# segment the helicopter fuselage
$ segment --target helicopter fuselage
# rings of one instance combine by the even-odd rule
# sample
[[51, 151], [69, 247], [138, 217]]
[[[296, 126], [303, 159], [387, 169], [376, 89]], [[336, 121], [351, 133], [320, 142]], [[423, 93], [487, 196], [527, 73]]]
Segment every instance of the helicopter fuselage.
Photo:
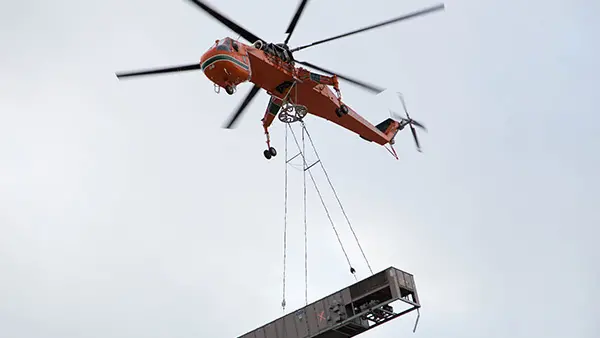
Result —
[[302, 67], [295, 67], [291, 57], [286, 56], [287, 49], [283, 46], [272, 44], [256, 43], [252, 46], [244, 44], [227, 37], [217, 41], [201, 58], [201, 68], [205, 74], [215, 85], [224, 88], [230, 96], [239, 84], [246, 82], [250, 82], [266, 91], [272, 97], [294, 104], [305, 106], [310, 113], [338, 124], [360, 135], [364, 138], [382, 145], [390, 142], [390, 136], [370, 123], [345, 104], [347, 112], [342, 115], [336, 115], [342, 104], [341, 100], [327, 85], [334, 85], [329, 77], [310, 72]]

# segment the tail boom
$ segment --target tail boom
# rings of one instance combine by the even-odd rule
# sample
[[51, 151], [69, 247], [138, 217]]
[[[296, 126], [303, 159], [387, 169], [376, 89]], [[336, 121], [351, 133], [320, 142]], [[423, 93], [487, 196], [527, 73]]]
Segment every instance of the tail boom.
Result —
[[387, 118], [387, 119], [381, 122], [374, 127], [382, 133], [382, 137], [378, 138], [374, 140], [369, 139], [361, 135], [361, 139], [362, 138], [370, 142], [375, 142], [381, 145], [391, 144], [392, 146], [394, 143], [394, 139], [398, 131], [402, 129], [400, 123], [391, 118]]

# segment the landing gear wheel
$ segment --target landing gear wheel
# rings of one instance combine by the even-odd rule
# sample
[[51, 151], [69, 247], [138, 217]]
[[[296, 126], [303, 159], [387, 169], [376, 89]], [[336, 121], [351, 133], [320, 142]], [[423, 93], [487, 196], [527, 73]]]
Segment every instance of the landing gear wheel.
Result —
[[269, 160], [269, 158], [270, 160], [272, 156], [269, 150], [264, 150], [263, 155], [264, 153], [265, 158]]
[[229, 85], [228, 84], [225, 88], [225, 89], [227, 93], [227, 94], [232, 95], [235, 91], [233, 87]]
[[349, 111], [347, 106], [342, 104], [340, 107], [336, 108], [336, 114], [338, 117], [342, 117], [342, 116], [347, 114], [348, 112]]
[[277, 151], [273, 147], [269, 147], [271, 148], [264, 150], [264, 152], [263, 153], [266, 159], [271, 159], [271, 158], [276, 156], [277, 155]]

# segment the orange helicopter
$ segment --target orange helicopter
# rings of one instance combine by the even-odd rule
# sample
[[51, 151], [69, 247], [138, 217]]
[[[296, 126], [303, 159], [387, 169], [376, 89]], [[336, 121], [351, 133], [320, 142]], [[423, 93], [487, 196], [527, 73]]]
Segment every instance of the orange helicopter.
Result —
[[[303, 49], [379, 27], [444, 9], [443, 3], [373, 25], [294, 48], [289, 48], [288, 43], [308, 1], [301, 0], [297, 9], [286, 31], [287, 37], [283, 43], [269, 43], [250, 32], [200, 0], [189, 0], [252, 44], [245, 44], [228, 37], [219, 40], [201, 57], [200, 62], [172, 67], [150, 69], [116, 74], [119, 79], [134, 76], [169, 73], [196, 70], [202, 70], [208, 79], [213, 82], [217, 93], [223, 88], [229, 95], [233, 95], [239, 85], [245, 82], [252, 82], [253, 86], [240, 105], [225, 124], [224, 128], [232, 128], [249, 103], [262, 88], [271, 96], [262, 121], [267, 145], [264, 155], [268, 160], [278, 153], [271, 145], [268, 128], [278, 113], [282, 122], [289, 123], [301, 120], [309, 113], [333, 122], [357, 134], [363, 139], [384, 146], [389, 144], [393, 155], [399, 159], [393, 147], [396, 134], [406, 126], [410, 126], [418, 151], [421, 151], [414, 126], [426, 129], [422, 124], [411, 119], [407, 112], [407, 118], [399, 117], [389, 118], [376, 125], [372, 124], [343, 102], [338, 80], [341, 79], [374, 93], [381, 93], [384, 89], [322, 68], [308, 62], [295, 59], [293, 53]], [[321, 75], [296, 66], [297, 63], [331, 75]]]

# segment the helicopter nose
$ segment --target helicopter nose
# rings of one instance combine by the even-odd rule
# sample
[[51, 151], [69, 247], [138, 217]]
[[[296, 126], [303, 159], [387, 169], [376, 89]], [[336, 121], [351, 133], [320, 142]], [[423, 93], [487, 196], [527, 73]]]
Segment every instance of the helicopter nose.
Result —
[[202, 55], [200, 59], [201, 69], [204, 71], [206, 65], [205, 64], [208, 59], [213, 56], [214, 56], [216, 51], [214, 47], [208, 50]]

